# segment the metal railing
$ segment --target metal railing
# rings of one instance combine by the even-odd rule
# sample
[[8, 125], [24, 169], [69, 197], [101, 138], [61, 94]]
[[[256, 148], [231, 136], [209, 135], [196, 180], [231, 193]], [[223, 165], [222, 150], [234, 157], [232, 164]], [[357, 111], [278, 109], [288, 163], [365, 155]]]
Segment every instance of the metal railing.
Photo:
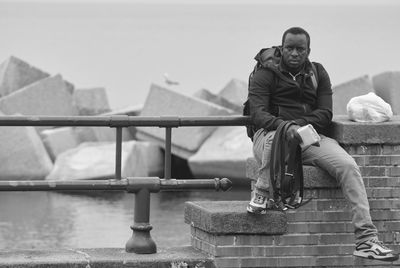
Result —
[[[232, 184], [228, 179], [211, 179], [179, 180], [171, 178], [171, 150], [172, 128], [185, 127], [212, 126], [243, 126], [251, 124], [250, 118], [245, 116], [217, 116], [195, 117], [160, 116], [137, 116], [116, 115], [112, 116], [0, 116], [0, 126], [37, 126], [104, 127], [116, 128], [116, 145], [115, 178], [107, 180], [67, 180], [59, 181], [55, 180], [35, 181], [0, 181], [0, 191], [65, 191], [74, 190], [81, 191], [94, 190], [125, 191], [135, 194], [134, 223], [131, 227], [133, 232], [132, 236], [125, 245], [125, 251], [141, 254], [157, 253], [157, 247], [150, 234], [152, 227], [149, 222], [150, 214], [150, 193], [154, 193], [164, 190], [184, 190], [203, 189], [228, 190]], [[164, 178], [152, 177], [135, 177], [121, 178], [122, 143], [122, 128], [131, 126], [140, 127], [158, 127], [165, 128], [165, 157]]]

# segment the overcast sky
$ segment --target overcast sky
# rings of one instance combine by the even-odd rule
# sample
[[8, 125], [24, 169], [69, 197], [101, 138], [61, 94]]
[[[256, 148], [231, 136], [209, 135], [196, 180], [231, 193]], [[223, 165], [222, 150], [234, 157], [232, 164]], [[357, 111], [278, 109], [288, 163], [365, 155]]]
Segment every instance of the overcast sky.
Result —
[[30, 2], [34, 3], [47, 2], [58, 3], [56, 2], [65, 3], [71, 2], [78, 3], [76, 2], [85, 3], [114, 3], [118, 2], [135, 3], [159, 4], [164, 3], [172, 4], [176, 3], [195, 4], [248, 4], [252, 3], [261, 4], [278, 4], [282, 5], [285, 4], [290, 5], [294, 4], [315, 5], [333, 5], [331, 6], [340, 5], [400, 5], [400, 1], [396, 0], [0, 0], [0, 2]]

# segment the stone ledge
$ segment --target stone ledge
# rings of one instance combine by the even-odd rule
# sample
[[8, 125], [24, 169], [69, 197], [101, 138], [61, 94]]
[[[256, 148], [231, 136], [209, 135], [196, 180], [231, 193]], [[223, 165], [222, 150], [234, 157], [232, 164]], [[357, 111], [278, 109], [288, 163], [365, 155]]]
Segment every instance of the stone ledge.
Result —
[[223, 234], [282, 234], [287, 232], [287, 218], [285, 213], [276, 211], [267, 211], [267, 214], [263, 215], [255, 215], [247, 213], [246, 208], [248, 201], [198, 201], [196, 202], [186, 202], [184, 215], [186, 224], [187, 223], [194, 227], [209, 233], [218, 235]]
[[[306, 189], [325, 188], [338, 188], [338, 185], [335, 179], [332, 177], [325, 171], [317, 167], [304, 165], [303, 167], [304, 181], [304, 186]], [[257, 179], [258, 162], [254, 158], [248, 158], [246, 162], [246, 177], [254, 181], [258, 180]]]
[[0, 267], [15, 268], [48, 268], [52, 267], [63, 268], [77, 267], [85, 268], [89, 267], [94, 268], [115, 268], [119, 267], [144, 268], [151, 268], [155, 267], [159, 268], [182, 267], [193, 267], [215, 268], [214, 260], [209, 256], [189, 246], [185, 247], [181, 247], [165, 249], [159, 249], [157, 253], [153, 254], [144, 254], [126, 253], [124, 249], [120, 248], [77, 249], [43, 250], [20, 250], [0, 251]]
[[400, 144], [400, 135], [397, 133], [400, 133], [400, 115], [395, 115], [390, 121], [379, 123], [362, 123], [350, 121], [347, 116], [335, 116], [333, 119], [330, 136], [336, 140], [341, 144], [345, 145], [350, 144], [356, 145], [357, 144]]

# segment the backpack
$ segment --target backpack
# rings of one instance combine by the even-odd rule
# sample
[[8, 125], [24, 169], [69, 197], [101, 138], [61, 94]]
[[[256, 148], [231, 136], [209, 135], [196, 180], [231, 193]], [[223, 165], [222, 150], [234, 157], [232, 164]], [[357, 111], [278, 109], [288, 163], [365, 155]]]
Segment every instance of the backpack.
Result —
[[[263, 68], [269, 68], [274, 71], [274, 73], [282, 79], [287, 80], [291, 80], [285, 76], [281, 73], [277, 71], [273, 68], [279, 65], [281, 57], [281, 46], [273, 46], [273, 47], [261, 49], [259, 53], [254, 58], [257, 62], [249, 76], [248, 82], [248, 86], [250, 85], [250, 81], [253, 76], [258, 69]], [[317, 69], [314, 63], [311, 62], [312, 69], [311, 72], [311, 78], [314, 89], [317, 90], [318, 86], [318, 76]], [[250, 105], [248, 97], [243, 106], [243, 116], [250, 116]], [[250, 139], [253, 140], [253, 136], [256, 131], [255, 127], [252, 125], [246, 125], [247, 134]]]
[[286, 142], [286, 133], [289, 127], [294, 123], [290, 121], [283, 121], [278, 127], [275, 133], [271, 148], [270, 167], [270, 178], [273, 198], [271, 205], [280, 210], [295, 209], [310, 202], [311, 198], [304, 202], [303, 203], [304, 187], [304, 182], [302, 160], [302, 150], [298, 141], [296, 140], [289, 143]]

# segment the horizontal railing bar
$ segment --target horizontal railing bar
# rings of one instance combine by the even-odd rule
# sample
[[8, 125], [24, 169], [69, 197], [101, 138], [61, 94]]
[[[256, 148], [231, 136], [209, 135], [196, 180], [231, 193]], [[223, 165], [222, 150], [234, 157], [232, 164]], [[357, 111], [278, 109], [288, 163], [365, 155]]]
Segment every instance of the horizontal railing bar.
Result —
[[251, 124], [251, 120], [249, 116], [192, 116], [184, 116], [180, 117], [170, 116], [129, 116], [125, 115], [105, 116], [11, 116], [5, 115], [7, 116], [0, 116], [0, 126], [87, 126], [122, 127], [137, 126], [150, 127], [154, 126], [163, 127], [176, 127], [183, 126], [187, 127], [196, 126], [242, 126]]
[[0, 191], [51, 191], [55, 190], [59, 191], [66, 190], [126, 190], [128, 184], [128, 180], [117, 180], [111, 179], [113, 180], [66, 180], [60, 181], [54, 180], [32, 181], [0, 181]]
[[182, 179], [162, 179], [155, 177], [131, 177], [118, 180], [117, 179], [101, 180], [65, 180], [23, 181], [0, 181], [0, 191], [76, 191], [99, 190], [119, 191], [124, 190], [131, 192], [136, 192], [143, 188], [147, 188], [152, 192], [157, 192], [161, 190], [171, 191], [172, 190], [198, 190], [202, 189], [227, 190], [232, 186], [231, 182], [227, 179]]
[[[205, 189], [210, 189], [221, 190], [225, 191], [231, 187], [231, 182], [227, 179], [220, 179], [216, 178], [214, 179], [178, 179], [180, 180], [174, 179], [167, 179], [161, 180], [161, 189], [164, 190], [183, 190], [194, 189], [198, 190]], [[213, 180], [214, 184], [211, 184]]]

